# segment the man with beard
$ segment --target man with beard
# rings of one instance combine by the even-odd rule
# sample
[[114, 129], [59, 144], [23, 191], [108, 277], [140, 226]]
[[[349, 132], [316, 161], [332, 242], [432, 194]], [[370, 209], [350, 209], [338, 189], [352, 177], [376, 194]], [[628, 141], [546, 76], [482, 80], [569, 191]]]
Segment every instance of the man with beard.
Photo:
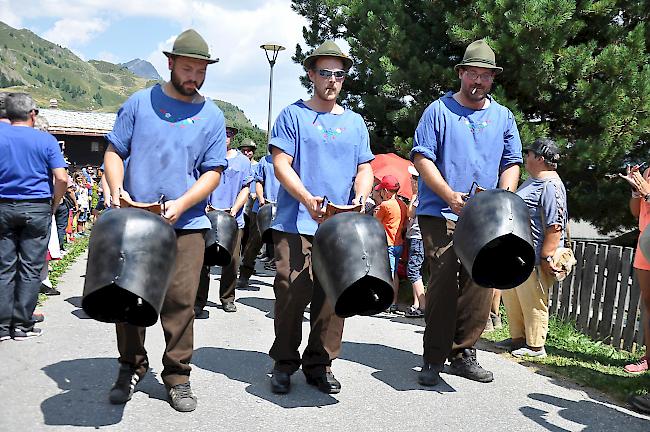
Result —
[[450, 373], [481, 382], [493, 381], [493, 375], [478, 364], [474, 347], [486, 324], [490, 313], [493, 291], [476, 284], [460, 263], [455, 253], [452, 241], [458, 215], [462, 212], [469, 191], [474, 182], [485, 188], [499, 187], [513, 191], [517, 188], [522, 152], [521, 143], [514, 117], [511, 111], [498, 103], [488, 94], [495, 75], [503, 70], [496, 65], [494, 52], [482, 39], [469, 44], [462, 62], [455, 67], [461, 84], [458, 93], [449, 92], [431, 104], [424, 112], [415, 133], [411, 156], [420, 175], [417, 214], [430, 271], [426, 300], [424, 344], [424, 364], [418, 378], [420, 385], [431, 386], [436, 385], [446, 360], [450, 361]]
[[[337, 99], [347, 72], [352, 65], [352, 61], [333, 41], [326, 41], [304, 60], [303, 64], [314, 89], [312, 98], [307, 101], [299, 100], [282, 111], [275, 123], [269, 144], [276, 175], [281, 185], [278, 195], [277, 212], [272, 227], [277, 271], [274, 283], [275, 300], [274, 315], [275, 339], [269, 354], [275, 360], [271, 381], [271, 390], [275, 393], [287, 393], [290, 389], [290, 376], [302, 366], [307, 382], [326, 394], [339, 393], [341, 386], [330, 370], [330, 365], [340, 352], [344, 320], [336, 315], [311, 267], [311, 258], [313, 237], [323, 217], [322, 207], [325, 195], [334, 204], [348, 204], [351, 196], [357, 204], [369, 195], [373, 181], [372, 169], [369, 162], [374, 158], [370, 150], [368, 130], [361, 116], [337, 104]], [[301, 358], [299, 351], [302, 335], [302, 324], [305, 308], [311, 301], [310, 314], [311, 329], [308, 342]]]
[[[196, 398], [191, 389], [189, 380], [193, 343], [194, 304], [205, 247], [204, 235], [211, 226], [205, 212], [208, 195], [218, 186], [222, 170], [226, 167], [226, 137], [224, 116], [214, 103], [197, 93], [205, 79], [207, 65], [219, 61], [210, 57], [207, 43], [195, 30], [187, 30], [178, 36], [171, 52], [165, 52], [172, 81], [137, 92], [129, 98], [119, 110], [113, 130], [106, 136], [110, 144], [105, 155], [105, 171], [112, 197], [111, 207], [119, 207], [121, 195], [140, 202], [155, 202], [164, 194], [163, 218], [174, 227], [177, 238], [177, 254], [175, 262], [168, 264], [174, 267], [174, 273], [160, 312], [160, 321], [164, 332], [166, 344], [161, 375], [173, 408], [179, 411], [193, 411], [196, 407]], [[118, 377], [109, 394], [110, 403], [122, 404], [131, 399], [136, 385], [148, 370], [148, 357], [144, 346], [145, 328], [123, 323], [116, 325], [120, 367]], [[128, 158], [127, 166], [122, 162]]]

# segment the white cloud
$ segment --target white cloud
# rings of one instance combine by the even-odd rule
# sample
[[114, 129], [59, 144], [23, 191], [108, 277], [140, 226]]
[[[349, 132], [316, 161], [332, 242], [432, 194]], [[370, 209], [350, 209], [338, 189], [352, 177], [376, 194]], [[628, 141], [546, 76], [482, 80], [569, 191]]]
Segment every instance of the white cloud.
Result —
[[100, 18], [88, 19], [80, 19], [66, 18], [55, 22], [54, 27], [44, 33], [42, 37], [50, 41], [67, 47], [83, 45], [89, 42], [96, 34], [100, 34], [108, 28], [108, 22]]

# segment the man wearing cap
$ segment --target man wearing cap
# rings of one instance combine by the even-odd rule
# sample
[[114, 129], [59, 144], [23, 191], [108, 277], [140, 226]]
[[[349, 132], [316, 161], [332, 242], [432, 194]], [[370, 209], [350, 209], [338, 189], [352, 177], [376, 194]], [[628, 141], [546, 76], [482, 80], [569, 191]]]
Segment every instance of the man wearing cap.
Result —
[[[120, 207], [120, 195], [129, 196], [135, 202], [156, 202], [163, 196], [164, 204], [163, 218], [174, 227], [177, 238], [177, 255], [174, 263], [168, 263], [175, 269], [160, 312], [160, 321], [164, 331], [166, 345], [162, 361], [164, 366], [161, 377], [167, 390], [172, 407], [179, 411], [193, 411], [196, 407], [196, 398], [192, 391], [189, 380], [193, 343], [194, 304], [205, 247], [205, 234], [211, 225], [205, 213], [208, 195], [218, 186], [222, 171], [226, 166], [226, 134], [223, 114], [213, 102], [198, 93], [205, 79], [207, 65], [219, 61], [210, 57], [207, 43], [195, 30], [186, 30], [177, 37], [171, 52], [163, 51], [167, 58], [172, 80], [137, 92], [128, 99], [119, 110], [113, 130], [106, 137], [109, 143], [104, 160], [106, 175], [112, 197], [111, 207]], [[136, 385], [148, 370], [148, 357], [144, 346], [145, 328], [124, 323], [116, 325], [120, 367], [117, 379], [109, 395], [110, 402], [116, 404], [126, 403], [132, 396]], [[125, 168], [123, 161], [128, 157], [129, 161]]]
[[449, 92], [434, 102], [425, 110], [416, 129], [411, 157], [420, 176], [417, 214], [430, 271], [426, 300], [423, 366], [418, 378], [419, 383], [426, 386], [436, 385], [446, 360], [450, 361], [450, 373], [481, 382], [493, 381], [493, 375], [478, 364], [474, 345], [482, 333], [490, 313], [493, 290], [478, 286], [460, 263], [454, 251], [452, 239], [457, 219], [463, 208], [473, 182], [484, 188], [502, 188], [515, 191], [519, 177], [519, 165], [522, 161], [520, 138], [512, 112], [495, 101], [489, 94], [494, 77], [503, 70], [496, 65], [494, 53], [484, 40], [478, 40], [468, 45], [461, 63], [455, 66], [460, 82], [460, 89], [457, 93]]
[[[226, 141], [228, 149], [226, 156], [228, 167], [223, 173], [220, 184], [208, 197], [208, 205], [215, 209], [226, 210], [236, 219], [238, 227], [235, 246], [230, 263], [222, 268], [220, 282], [220, 301], [225, 312], [236, 312], [235, 297], [235, 291], [237, 279], [237, 271], [240, 259], [241, 241], [244, 224], [243, 209], [249, 194], [249, 186], [253, 179], [250, 160], [237, 149], [231, 147], [231, 139], [227, 137]], [[201, 272], [195, 305], [195, 315], [200, 318], [207, 318], [207, 312], [203, 309], [207, 302], [209, 287], [210, 266], [203, 266]]]
[[[370, 150], [368, 130], [361, 116], [337, 104], [336, 100], [341, 90], [344, 79], [353, 62], [333, 41], [326, 41], [304, 60], [303, 64], [313, 85], [313, 96], [307, 101], [299, 100], [283, 109], [273, 127], [269, 144], [276, 175], [281, 185], [278, 195], [277, 212], [272, 227], [277, 271], [274, 283], [275, 300], [274, 315], [275, 339], [269, 353], [274, 362], [270, 389], [275, 393], [287, 393], [290, 389], [290, 376], [302, 366], [307, 382], [325, 393], [339, 393], [341, 386], [329, 368], [340, 352], [344, 320], [335, 315], [332, 306], [311, 269], [311, 258], [313, 237], [324, 214], [322, 207], [325, 195], [333, 204], [348, 204], [352, 196], [355, 203], [363, 203], [372, 188], [373, 178], [370, 162], [374, 157]], [[311, 301], [310, 316], [311, 329], [307, 345], [302, 355], [298, 351], [302, 337], [302, 322], [305, 308]]]
[[35, 327], [34, 313], [41, 284], [41, 273], [44, 267], [50, 232], [52, 216], [65, 191], [67, 182], [66, 166], [57, 141], [52, 135], [33, 128], [39, 111], [30, 95], [23, 93], [12, 93], [4, 97], [6, 116], [13, 124], [0, 123], [0, 209], [0, 342], [10, 339], [23, 340], [41, 335], [41, 329]]
[[407, 207], [397, 196], [400, 186], [397, 178], [392, 175], [386, 175], [374, 189], [380, 193], [382, 202], [375, 209], [375, 216], [382, 224], [386, 232], [388, 247], [388, 254], [391, 273], [393, 280], [394, 298], [388, 312], [393, 313], [398, 312], [397, 302], [397, 298], [399, 287], [399, 279], [397, 275], [397, 266], [403, 250], [403, 235], [407, 220]]

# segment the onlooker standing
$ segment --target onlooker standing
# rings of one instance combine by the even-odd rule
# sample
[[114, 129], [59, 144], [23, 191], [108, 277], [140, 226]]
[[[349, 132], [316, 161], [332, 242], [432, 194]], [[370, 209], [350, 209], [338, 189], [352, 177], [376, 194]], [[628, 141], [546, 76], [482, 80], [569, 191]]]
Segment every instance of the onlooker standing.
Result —
[[398, 311], [397, 301], [399, 288], [399, 279], [397, 273], [397, 268], [403, 249], [404, 238], [403, 236], [407, 221], [407, 211], [406, 204], [396, 197], [400, 187], [398, 180], [393, 175], [386, 175], [374, 189], [380, 192], [382, 202], [376, 207], [375, 216], [382, 224], [386, 232], [388, 247], [388, 254], [393, 284], [394, 295], [393, 302], [387, 312], [394, 313]]
[[520, 140], [514, 116], [510, 110], [496, 102], [489, 94], [495, 75], [503, 70], [496, 65], [494, 52], [482, 39], [469, 44], [461, 63], [455, 66], [460, 82], [460, 89], [457, 93], [449, 92], [431, 104], [423, 114], [416, 131], [411, 156], [420, 175], [418, 217], [430, 273], [426, 294], [424, 345], [424, 365], [418, 377], [419, 383], [426, 386], [436, 385], [446, 360], [450, 361], [449, 373], [481, 382], [493, 381], [493, 374], [481, 367], [477, 360], [474, 346], [486, 325], [493, 297], [493, 290], [482, 287], [475, 283], [459, 261], [453, 247], [453, 236], [458, 216], [463, 210], [466, 196], [474, 181], [484, 188], [498, 187], [515, 191], [519, 178], [519, 165], [522, 161]]
[[536, 255], [536, 267], [526, 281], [519, 286], [502, 292], [502, 299], [506, 310], [511, 338], [499, 343], [500, 347], [512, 350], [514, 356], [546, 357], [546, 352], [544, 347], [548, 330], [548, 309], [549, 291], [555, 281], [554, 274], [557, 270], [552, 261], [557, 248], [562, 246], [568, 219], [566, 192], [564, 185], [556, 170], [560, 156], [558, 148], [554, 141], [541, 137], [525, 150], [525, 166], [530, 176], [516, 192], [525, 202], [530, 213], [533, 242]]
[[79, 209], [79, 216], [77, 222], [77, 235], [85, 236], [85, 226], [88, 219], [89, 214], [90, 200], [87, 185], [87, 180], [84, 174], [77, 177], [77, 185], [76, 196], [77, 202]]
[[406, 240], [408, 248], [407, 276], [412, 285], [413, 295], [413, 304], [405, 311], [405, 316], [410, 317], [422, 317], [426, 306], [424, 286], [422, 278], [422, 267], [424, 260], [424, 249], [422, 237], [417, 218], [416, 211], [419, 203], [418, 196], [418, 181], [419, 173], [413, 166], [409, 166], [408, 170], [411, 175], [411, 185], [413, 193], [407, 210], [408, 218], [408, 225], [406, 233]]
[[14, 339], [19, 340], [41, 335], [41, 329], [34, 327], [33, 314], [37, 301], [50, 232], [52, 215], [65, 190], [67, 179], [63, 157], [56, 139], [51, 135], [33, 128], [38, 111], [32, 98], [23, 92], [6, 95], [5, 102], [7, 115], [13, 126], [1, 126], [0, 141], [0, 225], [0, 340]]
[[[638, 218], [638, 226], [641, 234], [647, 229], [650, 222], [650, 169], [646, 169], [642, 176], [638, 165], [628, 169], [626, 176], [623, 176], [630, 184], [632, 188], [632, 195], [629, 202], [630, 211], [634, 217]], [[637, 245], [633, 265], [636, 277], [639, 283], [641, 294], [641, 306], [644, 311], [644, 316], [650, 316], [650, 261], [646, 258]], [[649, 360], [648, 347], [650, 347], [650, 324], [649, 320], [644, 320], [644, 340], [646, 348], [646, 354], [640, 358], [638, 362], [626, 365], [624, 370], [629, 373], [643, 373], [648, 371], [648, 364]]]
[[0, 126], [5, 125], [10, 125], [11, 121], [7, 118], [5, 101], [6, 97], [9, 93], [7, 92], [0, 92]]

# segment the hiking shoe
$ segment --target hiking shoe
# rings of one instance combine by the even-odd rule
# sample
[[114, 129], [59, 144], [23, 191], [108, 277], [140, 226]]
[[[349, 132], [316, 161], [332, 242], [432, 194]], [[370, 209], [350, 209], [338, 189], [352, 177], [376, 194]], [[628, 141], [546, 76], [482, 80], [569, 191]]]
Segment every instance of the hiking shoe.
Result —
[[512, 338], [508, 338], [501, 341], [495, 343], [495, 347], [501, 349], [505, 350], [510, 351], [516, 350], [525, 346], [525, 343], [522, 341], [514, 342]]
[[648, 355], [644, 355], [644, 356], [640, 358], [638, 362], [631, 364], [626, 365], [624, 368], [625, 372], [635, 374], [643, 373], [648, 371]]
[[476, 359], [476, 349], [464, 349], [461, 356], [451, 361], [449, 369], [449, 373], [479, 382], [485, 383], [493, 381], [493, 374], [480, 366]]
[[642, 413], [646, 414], [650, 414], [650, 394], [643, 395], [632, 395], [628, 401], [632, 408]]
[[11, 339], [11, 335], [9, 331], [10, 330], [0, 330], [0, 342], [5, 341]]
[[408, 317], [416, 318], [423, 317], [424, 315], [423, 311], [420, 309], [413, 306], [410, 306], [405, 312], [405, 316]]
[[222, 306], [224, 311], [227, 312], [236, 312], [237, 310], [237, 308], [234, 302], [224, 302]]
[[440, 382], [440, 378], [439, 373], [442, 369], [442, 366], [436, 366], [432, 364], [428, 363], [424, 363], [421, 370], [418, 375], [418, 384], [425, 386], [435, 386]]
[[168, 393], [171, 406], [178, 411], [183, 412], [190, 412], [195, 410], [197, 405], [197, 398], [193, 393], [189, 382], [176, 385], [168, 389]]
[[48, 286], [44, 284], [41, 284], [41, 288], [40, 286], [39, 292], [48, 296], [53, 296], [62, 294], [60, 292], [60, 291], [52, 287]]
[[493, 325], [493, 329], [499, 329], [503, 328], [503, 326], [502, 321], [500, 316], [493, 312], [490, 312], [490, 319]]
[[136, 368], [126, 363], [121, 363], [120, 366], [117, 379], [109, 393], [109, 400], [111, 404], [123, 404], [129, 401], [132, 397], [134, 393], [136, 385], [137, 385], [141, 378], [136, 372]]
[[524, 346], [511, 352], [512, 355], [519, 358], [524, 357], [530, 357], [543, 358], [548, 357], [544, 347], [538, 351], [533, 350], [526, 346]]
[[25, 331], [23, 330], [14, 329], [12, 333], [12, 338], [17, 341], [20, 341], [40, 336], [43, 334], [42, 329], [34, 327], [30, 330]]

